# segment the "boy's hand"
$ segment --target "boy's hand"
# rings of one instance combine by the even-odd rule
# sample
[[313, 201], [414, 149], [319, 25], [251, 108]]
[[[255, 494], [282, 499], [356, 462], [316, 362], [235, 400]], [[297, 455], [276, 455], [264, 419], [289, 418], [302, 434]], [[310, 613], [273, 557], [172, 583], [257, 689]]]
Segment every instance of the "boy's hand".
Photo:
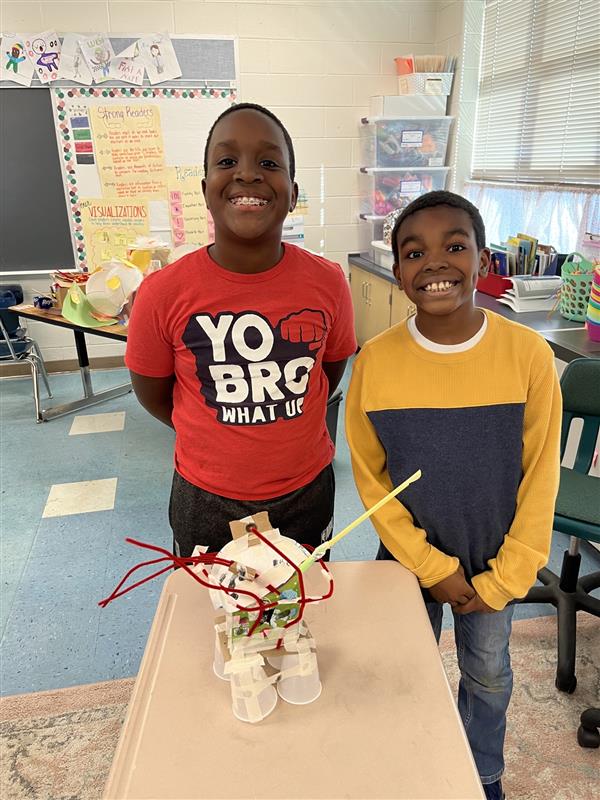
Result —
[[481, 597], [476, 592], [474, 597], [470, 599], [467, 603], [453, 607], [455, 612], [462, 615], [474, 612], [489, 613], [495, 613], [496, 610], [485, 603]]
[[475, 591], [471, 585], [467, 582], [464, 576], [464, 569], [460, 565], [457, 571], [428, 589], [433, 598], [440, 603], [449, 603], [453, 609], [466, 604], [477, 596]]

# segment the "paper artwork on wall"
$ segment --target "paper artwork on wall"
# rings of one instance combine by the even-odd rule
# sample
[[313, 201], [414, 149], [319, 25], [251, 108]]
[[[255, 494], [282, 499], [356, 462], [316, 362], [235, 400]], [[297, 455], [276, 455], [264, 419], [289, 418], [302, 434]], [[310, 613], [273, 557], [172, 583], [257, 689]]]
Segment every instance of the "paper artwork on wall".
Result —
[[58, 78], [61, 53], [61, 45], [59, 37], [55, 31], [46, 31], [28, 37], [25, 42], [26, 52], [29, 59], [38, 78], [42, 84], [47, 84], [53, 82]]
[[91, 270], [97, 267], [103, 262], [116, 258], [126, 259], [128, 249], [138, 237], [149, 233], [149, 214], [148, 203], [141, 201], [130, 201], [116, 202], [101, 198], [96, 199], [82, 199], [80, 205], [83, 234], [88, 256], [88, 263]]
[[117, 105], [100, 105], [89, 108], [96, 149], [96, 158], [103, 195], [108, 198], [163, 199], [166, 193], [166, 181], [163, 143], [159, 108], [155, 105], [145, 105], [124, 103]]
[[5, 34], [2, 39], [2, 43], [4, 63], [1, 79], [12, 81], [23, 86], [30, 86], [34, 72], [34, 68], [27, 56], [25, 45], [26, 36], [18, 34]]
[[114, 80], [118, 80], [123, 82], [141, 86], [144, 78], [144, 66], [140, 59], [136, 58], [118, 56], [110, 61], [110, 78]]
[[190, 166], [173, 166], [167, 167], [167, 181], [169, 212], [173, 245], [194, 244], [201, 246], [208, 243], [208, 234], [207, 211], [201, 185], [203, 169], [199, 164]]
[[167, 34], [151, 34], [139, 40], [140, 53], [145, 66], [149, 81], [152, 85], [183, 76], [172, 42]]
[[96, 35], [85, 37], [79, 39], [79, 44], [87, 64], [91, 72], [94, 83], [101, 83], [107, 81], [110, 77], [110, 64], [115, 55], [111, 42], [107, 35], [103, 34], [94, 34]]
[[59, 80], [68, 80], [85, 85], [90, 85], [93, 79], [91, 71], [84, 57], [79, 44], [82, 35], [75, 33], [66, 33], [63, 38], [59, 71]]

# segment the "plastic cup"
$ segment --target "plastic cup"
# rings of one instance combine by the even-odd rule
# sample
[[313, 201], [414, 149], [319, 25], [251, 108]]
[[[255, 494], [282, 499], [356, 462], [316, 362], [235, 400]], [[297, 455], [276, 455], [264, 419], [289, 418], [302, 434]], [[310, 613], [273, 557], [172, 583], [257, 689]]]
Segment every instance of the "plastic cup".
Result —
[[[281, 655], [269, 654], [264, 656], [268, 664], [278, 671], [281, 671], [283, 658], [286, 654], [286, 652], [282, 646], [279, 651]], [[278, 651], [273, 651], [274, 653]]]
[[218, 636], [215, 636], [215, 643], [213, 665], [213, 671], [217, 677], [225, 681], [230, 681], [230, 676], [225, 674], [224, 671], [225, 661], [221, 649]]
[[314, 701], [321, 695], [322, 687], [319, 676], [318, 665], [315, 653], [311, 651], [309, 655], [301, 655], [297, 653], [287, 653], [282, 657], [280, 670], [284, 672], [288, 669], [297, 668], [303, 659], [305, 665], [302, 674], [280, 678], [277, 684], [277, 692], [282, 699], [291, 704], [304, 705]]
[[[235, 717], [243, 722], [256, 723], [268, 716], [274, 709], [278, 700], [277, 692], [272, 684], [266, 684], [263, 689], [256, 694], [250, 689], [244, 689], [247, 672], [231, 673], [232, 705], [232, 710]], [[252, 678], [254, 683], [268, 680], [263, 667], [254, 667], [252, 671]]]

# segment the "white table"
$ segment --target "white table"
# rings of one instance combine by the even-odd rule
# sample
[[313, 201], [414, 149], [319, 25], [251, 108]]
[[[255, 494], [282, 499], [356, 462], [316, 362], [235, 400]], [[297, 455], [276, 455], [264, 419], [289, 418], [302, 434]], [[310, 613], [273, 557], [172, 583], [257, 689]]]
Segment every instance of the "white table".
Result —
[[173, 573], [165, 583], [106, 788], [104, 798], [171, 798], [242, 798], [284, 800], [355, 798], [388, 798], [396, 800], [481, 800], [484, 796], [457, 710], [448, 684], [416, 579], [395, 561], [332, 563], [335, 582], [334, 598], [307, 608], [306, 617], [315, 638], [323, 690], [319, 699], [307, 706], [292, 706], [280, 700], [272, 714], [256, 725], [239, 722], [231, 713], [230, 685], [213, 675], [213, 612], [207, 593], [181, 570]]

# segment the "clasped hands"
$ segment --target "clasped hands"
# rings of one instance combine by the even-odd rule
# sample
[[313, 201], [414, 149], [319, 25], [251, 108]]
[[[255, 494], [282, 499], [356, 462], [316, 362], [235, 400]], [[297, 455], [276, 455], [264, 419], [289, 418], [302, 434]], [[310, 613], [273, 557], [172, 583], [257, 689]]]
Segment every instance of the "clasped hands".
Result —
[[475, 590], [466, 580], [463, 567], [459, 565], [458, 570], [429, 589], [431, 595], [438, 603], [449, 603], [455, 613], [462, 614], [468, 614], [474, 612], [492, 613], [496, 610], [485, 603]]

